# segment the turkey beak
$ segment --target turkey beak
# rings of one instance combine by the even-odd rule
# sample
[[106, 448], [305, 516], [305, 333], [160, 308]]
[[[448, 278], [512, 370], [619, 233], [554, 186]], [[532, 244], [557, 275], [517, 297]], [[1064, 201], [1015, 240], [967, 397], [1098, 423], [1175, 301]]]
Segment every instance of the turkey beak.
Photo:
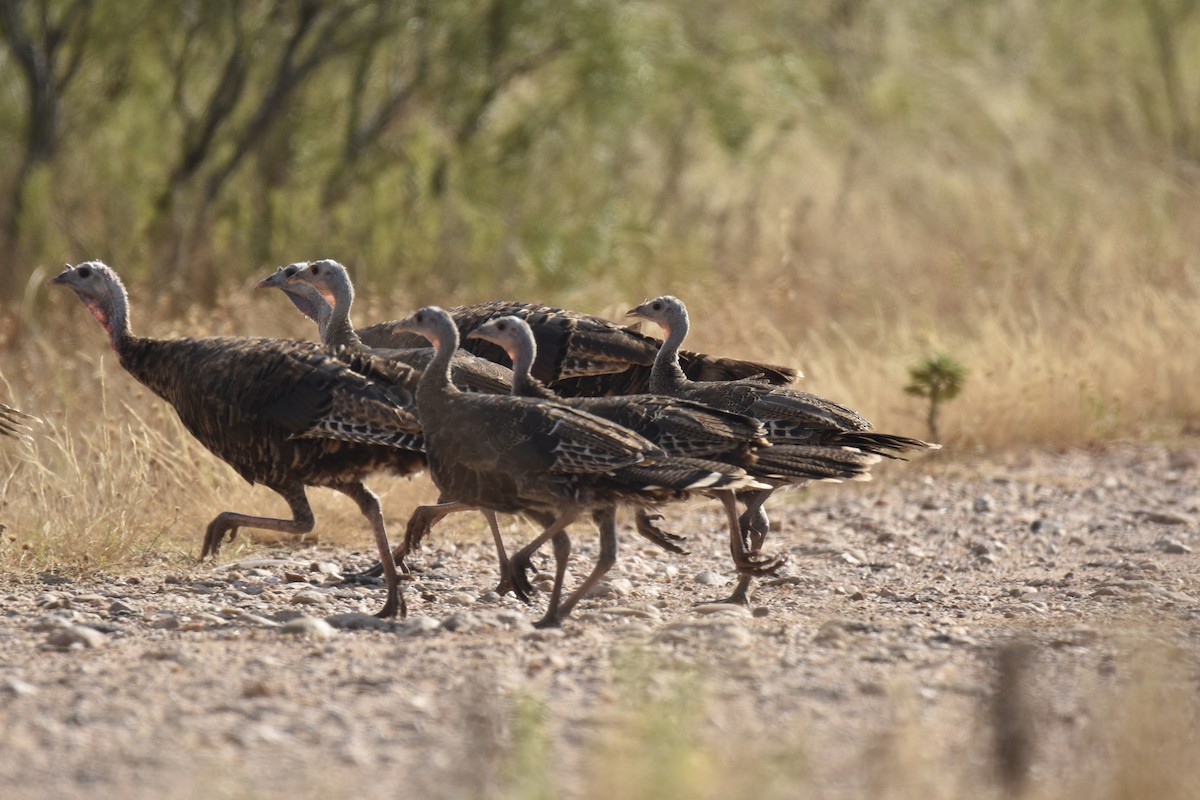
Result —
[[279, 273], [274, 273], [257, 282], [254, 288], [259, 289], [273, 288], [277, 285], [276, 280], [276, 275]]
[[49, 282], [50, 284], [59, 285], [68, 285], [69, 277], [72, 273], [72, 268], [68, 265], [64, 265], [63, 271], [51, 278]]

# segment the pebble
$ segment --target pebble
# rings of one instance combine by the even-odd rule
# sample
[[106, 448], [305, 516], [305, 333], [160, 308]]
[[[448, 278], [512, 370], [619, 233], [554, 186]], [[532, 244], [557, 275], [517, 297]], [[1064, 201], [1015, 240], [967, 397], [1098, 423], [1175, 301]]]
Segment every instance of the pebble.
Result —
[[461, 591], [457, 591], [449, 594], [444, 598], [445, 602], [451, 605], [462, 606], [469, 606], [474, 605], [477, 601], [476, 597], [466, 592]]
[[307, 636], [321, 640], [326, 640], [332, 638], [336, 632], [333, 626], [324, 620], [319, 618], [303, 616], [288, 621], [278, 628], [281, 634]]
[[695, 576], [694, 580], [698, 584], [706, 586], [722, 586], [730, 583], [730, 578], [724, 575], [709, 571], [703, 571]]
[[1033, 521], [1030, 525], [1030, 532], [1037, 534], [1048, 534], [1054, 536], [1061, 536], [1064, 531], [1064, 527], [1061, 523], [1041, 517]]
[[108, 612], [111, 614], [130, 614], [135, 613], [135, 609], [127, 604], [119, 600], [116, 600], [111, 603], [108, 608]]
[[294, 604], [317, 605], [324, 604], [329, 602], [329, 596], [324, 593], [314, 590], [301, 590], [292, 596], [290, 602]]
[[47, 643], [53, 647], [68, 648], [97, 648], [103, 646], [106, 640], [105, 635], [94, 629], [83, 625], [65, 625], [51, 632], [47, 638]]
[[35, 685], [14, 677], [7, 677], [0, 686], [3, 690], [16, 696], [29, 696], [37, 693], [38, 689]]
[[597, 584], [588, 595], [592, 597], [604, 597], [609, 596], [626, 597], [633, 593], [634, 586], [631, 580], [623, 577], [619, 577], [609, 581], [603, 581]]
[[1164, 525], [1191, 525], [1194, 521], [1189, 516], [1179, 513], [1154, 510], [1135, 510], [1133, 513], [1147, 522]]
[[996, 500], [990, 495], [984, 494], [976, 497], [973, 504], [973, 508], [976, 513], [989, 513], [994, 511], [996, 507]]
[[1191, 553], [1194, 550], [1189, 546], [1178, 540], [1164, 540], [1156, 543], [1165, 553], [1178, 555]]

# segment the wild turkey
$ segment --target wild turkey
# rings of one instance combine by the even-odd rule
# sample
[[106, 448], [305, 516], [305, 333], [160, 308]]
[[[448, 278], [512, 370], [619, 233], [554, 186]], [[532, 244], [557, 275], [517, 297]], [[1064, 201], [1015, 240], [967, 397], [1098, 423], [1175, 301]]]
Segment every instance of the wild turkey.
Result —
[[38, 418], [21, 411], [4, 403], [0, 403], [0, 435], [8, 436], [27, 441], [30, 428], [26, 422], [40, 422]]
[[[359, 337], [350, 320], [354, 291], [348, 273], [341, 264], [330, 259], [308, 262], [299, 262], [280, 267], [257, 284], [257, 288], [279, 288], [302, 313], [317, 323], [321, 341], [329, 345], [368, 348], [373, 355], [400, 361], [418, 370], [424, 370], [433, 357], [433, 349], [427, 345], [399, 348], [368, 346]], [[459, 352], [452, 363], [452, 379], [463, 390], [502, 394], [509, 393], [511, 386], [511, 372], [501, 365], [465, 352]]]
[[[563, 396], [601, 396], [647, 392], [651, 369], [660, 343], [656, 339], [596, 316], [543, 305], [506, 301], [492, 301], [448, 309], [457, 324], [464, 349], [489, 360], [506, 366], [510, 363], [501, 349], [483, 340], [466, 340], [470, 331], [493, 318], [514, 315], [526, 321], [534, 331], [539, 353], [532, 374]], [[679, 360], [690, 377], [700, 380], [728, 380], [755, 377], [781, 386], [792, 382], [799, 374], [792, 368], [682, 351]], [[424, 340], [402, 329], [395, 320], [353, 330], [368, 347], [405, 349], [424, 346]], [[280, 286], [280, 273], [290, 268], [283, 267], [259, 285]], [[306, 300], [289, 294], [290, 299], [304, 314], [314, 316], [305, 309]]]
[[[556, 400], [625, 426], [659, 445], [668, 455], [713, 459], [745, 468], [750, 475], [773, 486], [802, 483], [812, 480], [868, 480], [870, 467], [881, 457], [849, 447], [828, 445], [769, 446], [762, 424], [753, 418], [691, 401], [664, 395], [643, 394], [614, 397], [561, 399], [531, 375], [530, 368], [536, 357], [536, 343], [529, 326], [517, 317], [501, 317], [476, 328], [469, 336], [486, 339], [504, 349], [513, 363], [513, 393]], [[730, 529], [730, 548], [738, 571], [761, 572], [766, 563], [782, 566], [783, 559], [770, 560], [749, 552], [739, 524]], [[652, 524], [639, 509], [638, 528]]]
[[[300, 262], [280, 268], [259, 285], [281, 287], [300, 311], [317, 319], [323, 342], [359, 349], [365, 348], [350, 320], [354, 297], [353, 285], [344, 266], [330, 258], [309, 262]], [[451, 379], [462, 390], [509, 394], [513, 374], [506, 368], [459, 349], [451, 360]], [[395, 553], [397, 565], [405, 570], [404, 559], [438, 521], [448, 514], [462, 510], [458, 503], [419, 507], [409, 521], [403, 541]], [[397, 349], [371, 348], [370, 352], [381, 357], [398, 359], [422, 371], [431, 361], [435, 350], [427, 345], [420, 347]], [[502, 578], [495, 591], [503, 595], [510, 587], [507, 577], [510, 573], [505, 549], [494, 513], [484, 510], [496, 547]], [[639, 532], [655, 544], [673, 551], [680, 550], [673, 537], [650, 524], [639, 526]], [[364, 575], [378, 574], [379, 564], [365, 570]]]
[[[651, 391], [704, 403], [736, 413], [748, 414], [760, 420], [766, 428], [769, 441], [775, 445], [830, 445], [856, 448], [864, 453], [900, 459], [904, 453], [941, 448], [940, 446], [912, 438], [875, 432], [867, 420], [849, 408], [809, 393], [778, 386], [752, 379], [733, 381], [694, 381], [688, 378], [680, 366], [678, 353], [690, 327], [685, 305], [676, 297], [668, 295], [644, 302], [625, 315], [646, 319], [659, 325], [664, 333], [664, 341], [656, 359], [650, 383]], [[751, 539], [751, 548], [758, 549], [769, 531], [769, 522], [763, 506], [773, 491], [773, 487], [748, 497], [747, 510], [742, 519], [744, 534]], [[748, 580], [743, 576], [729, 601], [747, 603]]]
[[[51, 282], [72, 289], [106, 330], [120, 363], [135, 378], [173, 406], [190, 433], [250, 483], [262, 483], [286, 499], [293, 519], [277, 519], [224, 511], [208, 524], [201, 558], [216, 554], [226, 534], [233, 538], [241, 526], [302, 534], [313, 529], [313, 515], [306, 496], [305, 486], [330, 487], [352, 498], [371, 525], [380, 555], [391, 556], [379, 500], [362, 482], [364, 475], [381, 469], [407, 475], [424, 468], [420, 426], [412, 410], [413, 396], [395, 388], [409, 368], [354, 353], [338, 359], [333, 349], [307, 342], [221, 337], [160, 340], [131, 334], [126, 290], [116, 273], [101, 262], [92, 261], [66, 268]], [[385, 558], [387, 598], [380, 617], [406, 613], [391, 557]]]
[[[317, 322], [321, 338], [324, 343], [361, 351], [367, 350], [378, 357], [397, 360], [423, 371], [435, 353], [430, 346], [401, 349], [366, 348], [354, 330], [350, 317], [353, 300], [353, 287], [344, 268], [337, 262], [326, 259], [312, 262], [300, 262], [281, 267], [258, 284], [258, 288], [280, 288], [303, 314]], [[456, 353], [451, 366], [453, 381], [463, 390], [506, 394], [511, 388], [511, 373], [506, 368], [467, 353]], [[440, 503], [436, 506], [419, 506], [409, 520], [402, 543], [393, 551], [393, 561], [398, 568], [407, 573], [406, 555], [415, 549], [420, 540], [444, 516], [462, 509], [459, 504]], [[495, 591], [503, 595], [512, 589], [507, 555], [495, 513], [483, 509], [497, 552], [501, 577]], [[382, 562], [376, 562], [357, 576], [371, 577], [383, 574]]]
[[[693, 491], [756, 485], [742, 470], [710, 462], [667, 458], [659, 447], [633, 432], [591, 414], [552, 401], [521, 397], [470, 394], [459, 391], [449, 379], [449, 365], [458, 345], [458, 329], [447, 311], [427, 306], [398, 323], [398, 328], [426, 337], [438, 351], [418, 383], [417, 399], [424, 429], [431, 476], [446, 500], [506, 513], [527, 513], [548, 523], [544, 532], [512, 558], [513, 580], [521, 588], [530, 556], [545, 541], [553, 538], [557, 573], [545, 616], [537, 625], [557, 625], [612, 564], [617, 552], [614, 507], [617, 502], [652, 503]], [[601, 555], [593, 571], [565, 601], [560, 598], [570, 544], [565, 528], [584, 510], [592, 510], [601, 530]]]

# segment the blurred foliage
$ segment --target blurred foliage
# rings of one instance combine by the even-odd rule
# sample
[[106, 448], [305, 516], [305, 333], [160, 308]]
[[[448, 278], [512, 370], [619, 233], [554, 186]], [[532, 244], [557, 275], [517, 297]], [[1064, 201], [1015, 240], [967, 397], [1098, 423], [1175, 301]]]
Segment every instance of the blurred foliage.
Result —
[[[1055, 195], [1064, 216], [1085, 199], [1050, 178], [1063, 152], [1119, 150], [1137, 163], [1166, 164], [1177, 185], [1193, 191], [1200, 159], [1200, 21], [1195, 0], [1068, 0], [1052, 4], [1005, 0], [966, 4], [943, 0], [764, 0], [739, 5], [702, 0], [403, 0], [370, 4], [356, 0], [0, 0], [0, 134], [19, 145], [0, 150], [0, 225], [4, 238], [0, 290], [10, 297], [35, 270], [86, 257], [108, 258], [133, 279], [212, 300], [221, 282], [250, 275], [274, 263], [327, 255], [347, 261], [361, 279], [438, 289], [468, 284], [484, 295], [562, 290], [599, 276], [620, 286], [653, 267], [659, 280], [735, 271], [762, 254], [772, 221], [822, 203], [835, 223], [869, 201], [859, 191], [890, 155], [924, 152], [941, 163], [1003, 163], [1019, 197]], [[927, 165], [912, 162], [925, 172], [893, 176], [892, 192], [916, 234], [963, 237], [961, 187], [928, 179]], [[816, 198], [807, 187], [820, 161], [796, 162], [788, 141], [817, 142], [815, 157], [841, 167], [835, 187]], [[987, 268], [986, 237], [956, 243], [963, 258]], [[1022, 234], [994, 221], [1006, 246], [1021, 247]]]

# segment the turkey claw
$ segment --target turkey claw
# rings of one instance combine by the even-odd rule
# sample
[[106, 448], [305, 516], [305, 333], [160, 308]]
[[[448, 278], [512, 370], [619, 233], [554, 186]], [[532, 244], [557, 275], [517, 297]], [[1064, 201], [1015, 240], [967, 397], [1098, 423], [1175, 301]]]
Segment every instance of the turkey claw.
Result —
[[765, 555], [758, 551], [750, 552], [735, 558], [735, 566], [740, 574], [758, 577], [767, 577], [774, 576], [789, 560], [787, 555], [783, 554], [771, 556]]
[[663, 549], [676, 554], [687, 555], [688, 551], [680, 545], [687, 542], [687, 538], [663, 530], [653, 523], [664, 518], [661, 514], [655, 513], [639, 512], [636, 517], [636, 529], [640, 535]]

